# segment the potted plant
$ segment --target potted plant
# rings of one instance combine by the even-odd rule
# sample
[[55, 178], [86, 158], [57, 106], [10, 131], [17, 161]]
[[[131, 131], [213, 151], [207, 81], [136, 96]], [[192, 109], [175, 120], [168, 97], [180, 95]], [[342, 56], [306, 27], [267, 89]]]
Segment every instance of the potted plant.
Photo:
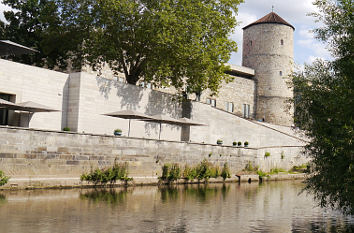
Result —
[[245, 141], [244, 143], [244, 147], [248, 147], [249, 144], [248, 141]]
[[237, 142], [235, 140], [232, 144], [233, 146], [237, 146]]
[[242, 146], [242, 142], [240, 140], [238, 143], [239, 148], [240, 147]]
[[222, 145], [223, 144], [223, 140], [219, 139], [218, 138], [217, 143], [218, 145]]
[[64, 127], [63, 130], [64, 131], [70, 131], [72, 130], [68, 127]]
[[117, 136], [121, 136], [122, 134], [122, 130], [120, 129], [115, 129], [114, 131], [114, 135]]

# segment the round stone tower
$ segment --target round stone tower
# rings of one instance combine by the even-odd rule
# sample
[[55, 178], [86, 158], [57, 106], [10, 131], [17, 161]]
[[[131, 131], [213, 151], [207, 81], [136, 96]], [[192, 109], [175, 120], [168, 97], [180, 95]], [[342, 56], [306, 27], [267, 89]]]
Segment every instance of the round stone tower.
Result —
[[272, 12], [267, 15], [243, 28], [243, 54], [242, 65], [251, 68], [255, 70], [256, 94], [256, 101], [255, 105], [256, 119], [261, 120], [278, 125], [283, 125], [290, 126], [293, 122], [293, 109], [287, 101], [293, 96], [293, 90], [289, 88], [289, 80], [288, 76], [293, 69], [293, 33], [295, 28], [275, 13]]

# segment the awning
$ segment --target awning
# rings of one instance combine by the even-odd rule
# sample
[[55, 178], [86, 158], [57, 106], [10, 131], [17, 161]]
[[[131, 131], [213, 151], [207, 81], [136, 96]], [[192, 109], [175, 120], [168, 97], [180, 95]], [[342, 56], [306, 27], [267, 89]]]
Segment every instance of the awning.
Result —
[[14, 55], [18, 55], [27, 54], [38, 52], [37, 50], [29, 48], [11, 41], [7, 40], [0, 40], [0, 56]]

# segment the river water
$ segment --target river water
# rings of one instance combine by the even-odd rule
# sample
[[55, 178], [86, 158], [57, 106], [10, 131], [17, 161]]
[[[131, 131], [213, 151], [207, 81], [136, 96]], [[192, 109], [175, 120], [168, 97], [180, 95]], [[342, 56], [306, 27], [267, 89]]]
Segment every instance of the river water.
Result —
[[37, 233], [48, 232], [180, 232], [276, 232], [282, 233], [289, 232], [354, 232], [354, 217], [346, 217], [335, 211], [326, 210], [316, 206], [313, 201], [311, 196], [305, 193], [299, 194], [304, 186], [299, 182], [271, 182], [263, 184], [217, 184], [180, 186], [169, 188], [147, 187], [137, 187], [124, 189], [102, 190], [87, 189], [61, 190], [9, 191], [0, 192], [0, 232], [33, 232]]

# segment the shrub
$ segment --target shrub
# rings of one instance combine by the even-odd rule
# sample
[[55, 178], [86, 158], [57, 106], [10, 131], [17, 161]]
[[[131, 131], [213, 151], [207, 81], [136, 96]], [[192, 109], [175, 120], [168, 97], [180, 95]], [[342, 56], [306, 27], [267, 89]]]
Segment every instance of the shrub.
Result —
[[64, 131], [70, 131], [72, 130], [68, 127], [64, 127], [63, 130]]
[[228, 178], [231, 178], [231, 175], [230, 170], [228, 164], [229, 163], [225, 163], [222, 170], [221, 175], [224, 181]]
[[183, 173], [182, 175], [184, 179], [189, 180], [187, 181], [195, 179], [197, 175], [196, 170], [195, 168], [192, 168], [187, 165], [184, 168]]
[[5, 185], [8, 181], [10, 177], [5, 176], [4, 172], [0, 170], [0, 186], [1, 186]]
[[168, 178], [168, 181], [171, 182], [178, 180], [180, 177], [181, 179], [181, 170], [179, 165], [175, 163], [171, 165]]
[[233, 146], [237, 146], [237, 142], [235, 140], [232, 144]]
[[221, 170], [219, 166], [212, 166], [210, 169], [210, 177], [215, 178], [219, 177], [221, 175], [221, 171], [219, 170]]
[[273, 168], [272, 170], [271, 168], [269, 174], [278, 174], [280, 172], [286, 172], [284, 169], [280, 168]]
[[249, 144], [249, 142], [247, 141], [246, 142], [245, 140], [244, 145], [246, 148]]
[[249, 160], [248, 162], [243, 170], [244, 171], [250, 172], [254, 172], [258, 171], [258, 166], [254, 166]]
[[128, 163], [114, 163], [113, 167], [99, 169], [101, 168], [96, 168], [95, 170], [91, 170], [89, 173], [85, 173], [80, 176], [81, 181], [87, 181], [87, 182], [95, 184], [95, 185], [100, 184], [104, 185], [108, 183], [113, 184], [118, 180], [124, 181], [128, 182], [126, 181], [132, 180], [132, 178], [128, 178]]
[[223, 145], [223, 140], [219, 139], [217, 140], [217, 144], [221, 145], [222, 143]]
[[270, 152], [265, 152], [264, 158], [265, 157], [266, 158], [270, 156], [271, 155]]
[[181, 171], [180, 166], [176, 163], [172, 164], [164, 164], [162, 168], [162, 175], [159, 179], [164, 181], [168, 181], [169, 183], [178, 180], [180, 177], [181, 179]]
[[120, 129], [115, 129], [114, 132], [117, 133], [122, 133], [122, 130]]
[[299, 166], [292, 166], [294, 167], [290, 169], [289, 172], [295, 172], [304, 173], [308, 172], [309, 167], [308, 166], [307, 164], [303, 164]]
[[238, 143], [238, 146], [241, 146], [242, 144], [242, 142], [240, 140]]
[[197, 176], [196, 176], [199, 181], [201, 180], [205, 180], [207, 182], [208, 180], [211, 176], [211, 165], [205, 158], [198, 166], [197, 164], [196, 170]]
[[264, 177], [269, 177], [269, 175], [261, 170], [258, 170], [257, 173], [259, 176], [259, 177], [263, 178]]

